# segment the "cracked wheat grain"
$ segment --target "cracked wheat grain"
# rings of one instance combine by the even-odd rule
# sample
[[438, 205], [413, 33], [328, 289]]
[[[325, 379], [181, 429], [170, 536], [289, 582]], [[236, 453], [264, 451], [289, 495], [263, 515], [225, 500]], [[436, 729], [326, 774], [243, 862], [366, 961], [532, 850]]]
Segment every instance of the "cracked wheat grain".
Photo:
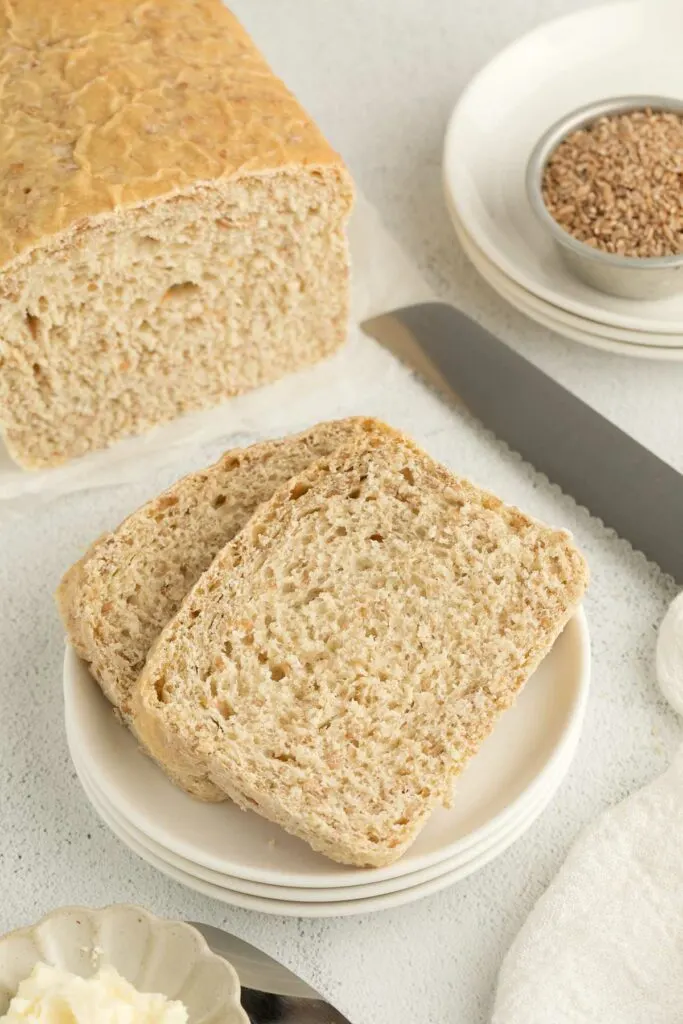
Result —
[[557, 223], [576, 239], [604, 252], [633, 257], [651, 258], [683, 254], [683, 118], [678, 114], [645, 109], [598, 119], [595, 123], [571, 134], [554, 151], [544, 170], [542, 188], [545, 205]]

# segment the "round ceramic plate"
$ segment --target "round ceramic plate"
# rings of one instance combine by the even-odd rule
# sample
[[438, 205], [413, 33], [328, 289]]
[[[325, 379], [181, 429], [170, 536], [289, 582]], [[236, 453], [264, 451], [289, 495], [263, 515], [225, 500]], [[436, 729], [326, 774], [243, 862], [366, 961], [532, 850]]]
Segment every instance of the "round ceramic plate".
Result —
[[444, 176], [446, 191], [464, 227], [487, 258], [512, 280], [549, 303], [590, 320], [645, 332], [680, 333], [683, 329], [683, 295], [656, 301], [637, 301], [604, 295], [577, 280], [566, 268], [555, 247], [535, 217], [526, 196], [524, 178], [527, 161], [536, 142], [551, 124], [572, 110], [595, 100], [623, 95], [645, 94], [683, 98], [680, 45], [683, 34], [683, 4], [678, 0], [657, 0], [655, 16], [650, 1], [610, 3], [546, 23], [506, 48], [473, 79], [461, 97], [451, 117], [445, 143]]
[[[494, 266], [476, 246], [454, 215], [453, 220], [456, 233], [465, 253], [486, 282], [503, 298], [526, 316], [557, 334], [591, 347], [617, 355], [641, 359], [677, 362], [683, 361], [683, 336], [679, 348], [668, 346], [655, 346], [617, 340], [602, 334], [599, 325], [592, 325], [587, 321], [575, 320], [588, 328], [595, 326], [595, 331], [576, 326], [564, 316], [556, 316], [555, 308], [536, 299], [519, 287]], [[636, 337], [638, 332], [630, 332]]]
[[411, 848], [396, 864], [380, 869], [356, 869], [334, 864], [279, 828], [254, 813], [245, 813], [229, 802], [209, 805], [195, 800], [173, 786], [157, 766], [142, 753], [133, 737], [117, 720], [104, 696], [72, 649], [67, 647], [64, 670], [64, 688], [66, 711], [74, 745], [89, 776], [121, 817], [162, 847], [191, 862], [226, 875], [273, 885], [316, 888], [358, 885], [399, 877], [451, 858], [495, 832], [528, 801], [544, 790], [574, 739], [576, 724], [582, 717], [589, 684], [589, 635], [583, 610], [578, 611], [525, 688], [513, 708], [506, 712], [459, 780], [451, 809], [436, 809]]
[[[489, 261], [466, 230], [452, 204], [447, 202], [456, 234], [464, 250], [475, 266], [496, 291], [518, 308], [523, 307], [531, 316], [531, 311], [537, 312], [544, 322], [550, 321], [565, 325], [580, 334], [588, 336], [591, 340], [583, 343], [593, 345], [593, 339], [619, 342], [619, 351], [630, 355], [630, 348], [635, 346], [638, 350], [636, 357], [641, 358], [641, 350], [647, 353], [651, 349], [655, 349], [655, 355], [647, 358], [670, 358], [676, 360], [681, 358], [680, 352], [683, 348], [683, 334], [649, 334], [599, 323], [577, 316], [547, 302], [520, 286]], [[673, 349], [672, 355], [667, 356], [665, 349]]]
[[316, 918], [339, 917], [370, 913], [398, 907], [433, 894], [463, 879], [492, 861], [517, 840], [533, 823], [550, 801], [552, 794], [545, 793], [540, 801], [530, 807], [525, 818], [501, 840], [490, 845], [485, 853], [457, 869], [445, 872], [428, 882], [404, 888], [397, 892], [367, 898], [329, 902], [312, 902], [271, 899], [239, 892], [228, 887], [215, 885], [172, 865], [140, 844], [134, 836], [117, 822], [85, 776], [78, 775], [85, 793], [97, 813], [114, 834], [133, 852], [152, 866], [175, 881], [223, 903], [241, 908], [279, 916]]
[[462, 854], [415, 872], [392, 879], [357, 886], [318, 888], [300, 888], [270, 885], [245, 881], [235, 876], [227, 876], [195, 864], [161, 847], [135, 827], [114, 809], [90, 777], [80, 760], [67, 721], [67, 736], [74, 765], [87, 790], [107, 812], [109, 820], [139, 845], [161, 860], [204, 881], [242, 893], [297, 902], [333, 902], [365, 898], [399, 891], [427, 881], [471, 863], [476, 870], [476, 864], [495, 843], [497, 848], [507, 835], [517, 835], [517, 828], [525, 822], [531, 823], [530, 813], [536, 807], [542, 807], [556, 792], [569, 768], [581, 731], [581, 721], [577, 720], [573, 734], [575, 744], [567, 750], [562, 762], [548, 781], [547, 786], [487, 840], [474, 844]]

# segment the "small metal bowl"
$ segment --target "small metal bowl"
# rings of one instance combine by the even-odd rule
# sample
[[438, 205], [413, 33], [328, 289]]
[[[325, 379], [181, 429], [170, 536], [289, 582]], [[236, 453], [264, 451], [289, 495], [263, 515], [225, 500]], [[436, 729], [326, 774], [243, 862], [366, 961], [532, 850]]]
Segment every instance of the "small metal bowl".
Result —
[[526, 190], [531, 205], [540, 222], [556, 243], [566, 264], [576, 277], [602, 292], [626, 298], [641, 299], [655, 299], [674, 295], [683, 289], [683, 254], [663, 257], [630, 257], [604, 252], [574, 238], [553, 217], [545, 204], [542, 193], [542, 181], [546, 165], [555, 150], [564, 139], [578, 129], [583, 128], [604, 116], [649, 108], [653, 110], [683, 114], [683, 101], [654, 96], [631, 96], [600, 101], [583, 107], [557, 121], [541, 138], [532, 151], [526, 170]]

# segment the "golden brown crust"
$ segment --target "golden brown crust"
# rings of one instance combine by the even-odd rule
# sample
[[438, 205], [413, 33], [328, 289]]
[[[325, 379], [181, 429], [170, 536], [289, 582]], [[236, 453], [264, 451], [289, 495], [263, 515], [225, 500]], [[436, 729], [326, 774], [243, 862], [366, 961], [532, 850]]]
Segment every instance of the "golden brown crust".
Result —
[[48, 237], [80, 227], [81, 222], [124, 206], [135, 206], [198, 183], [306, 166], [344, 169], [341, 161], [282, 82], [274, 76], [238, 20], [217, 0], [8, 0], [0, 9], [0, 268]]

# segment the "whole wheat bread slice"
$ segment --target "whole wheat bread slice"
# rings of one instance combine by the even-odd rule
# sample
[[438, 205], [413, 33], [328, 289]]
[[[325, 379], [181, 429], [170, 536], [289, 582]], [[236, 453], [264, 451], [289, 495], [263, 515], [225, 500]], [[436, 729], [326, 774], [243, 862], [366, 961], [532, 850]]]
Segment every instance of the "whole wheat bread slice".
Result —
[[[299, 435], [229, 451], [211, 467], [182, 478], [160, 496], [134, 512], [113, 532], [99, 539], [79, 562], [66, 573], [57, 592], [58, 605], [70, 640], [126, 723], [130, 725], [129, 704], [133, 685], [142, 668], [152, 643], [179, 608], [186, 594], [225, 544], [235, 536], [261, 502], [269, 498], [288, 479], [344, 441], [373, 427], [373, 422], [359, 417], [320, 424]], [[192, 794], [207, 800], [224, 800], [226, 795], [206, 780], [193, 787], [190, 777], [183, 773], [175, 781], [182, 785], [185, 779]]]
[[198, 779], [209, 779], [244, 808], [252, 808], [336, 861], [358, 865], [385, 865], [397, 860], [415, 838], [436, 804], [449, 801], [454, 779], [548, 650], [580, 600], [588, 578], [585, 564], [567, 533], [550, 529], [444, 469], [406, 438], [375, 426], [292, 480], [256, 512], [239, 535], [218, 555], [159, 638], [136, 685], [133, 706], [135, 730], [153, 754]]

